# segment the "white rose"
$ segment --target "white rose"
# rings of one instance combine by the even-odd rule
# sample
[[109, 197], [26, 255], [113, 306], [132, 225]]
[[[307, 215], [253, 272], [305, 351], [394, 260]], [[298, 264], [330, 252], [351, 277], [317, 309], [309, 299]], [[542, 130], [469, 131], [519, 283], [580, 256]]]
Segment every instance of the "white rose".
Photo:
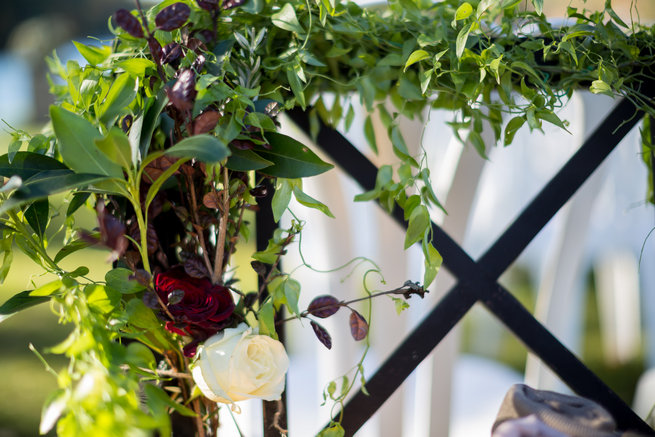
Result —
[[252, 398], [257, 398], [270, 401], [280, 399], [285, 385], [285, 377], [289, 364], [288, 357], [282, 343], [267, 336], [253, 334], [252, 329], [243, 323], [234, 328], [229, 328], [209, 338], [199, 350], [197, 359], [192, 368], [192, 375], [195, 382], [204, 395], [215, 402], [230, 403]]

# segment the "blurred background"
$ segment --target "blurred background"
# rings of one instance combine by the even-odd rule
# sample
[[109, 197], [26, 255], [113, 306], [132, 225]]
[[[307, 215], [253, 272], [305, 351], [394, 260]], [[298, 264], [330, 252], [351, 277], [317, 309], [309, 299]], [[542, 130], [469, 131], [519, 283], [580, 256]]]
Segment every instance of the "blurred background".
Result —
[[[638, 131], [624, 141], [571, 204], [553, 220], [500, 280], [620, 396], [645, 416], [644, 405], [655, 405], [655, 388], [636, 392], [640, 377], [655, 364], [655, 238], [646, 238], [655, 224], [654, 207], [645, 203], [646, 171], [639, 157]], [[451, 214], [447, 217], [434, 212], [433, 218], [441, 222], [475, 259], [485, 250], [573, 152], [612, 104], [608, 99], [578, 93], [559, 115], [571, 122], [571, 135], [545, 127], [545, 135], [520, 131], [509, 149], [494, 148], [484, 163], [472, 151], [443, 140], [450, 114], [434, 113], [421, 141], [434, 161], [435, 188]], [[476, 306], [438, 351], [444, 356], [418, 369], [396, 398], [390, 400], [396, 411], [373, 421], [360, 435], [461, 436], [487, 435], [503, 395], [512, 383], [526, 380], [536, 386], [563, 391], [568, 390], [531, 358], [523, 346], [483, 309]], [[0, 19], [0, 152], [5, 154], [10, 138], [8, 125], [36, 134], [41, 130], [51, 104], [44, 58], [56, 50], [62, 61], [76, 56], [70, 40], [108, 39], [107, 19], [116, 9], [133, 7], [130, 1], [82, 0], [35, 0], [28, 2], [5, 2]], [[0, 437], [37, 436], [41, 407], [47, 395], [56, 388], [56, 382], [28, 347], [29, 342], [40, 351], [64, 339], [67, 331], [44, 304], [13, 317], [0, 325]], [[317, 236], [306, 240], [304, 249], [320, 267], [330, 267], [347, 261], [349, 255], [365, 255], [380, 263], [390, 285], [420, 277], [420, 255], [402, 251], [402, 234], [368, 205], [343, 206], [341, 221], [330, 222], [307, 213]], [[336, 377], [356, 361], [339, 357], [358, 354], [356, 345], [326, 356], [308, 329], [291, 331], [292, 371], [289, 378], [291, 435], [309, 435], [327, 420], [329, 410], [317, 415], [294, 414], [293, 402], [319, 404], [327, 376], [308, 388], [305, 368]], [[369, 374], [450, 286], [444, 271], [431, 297], [397, 318], [389, 301], [377, 317], [398, 319], [401, 326], [375, 327], [374, 348], [365, 362]], [[8, 278], [0, 287], [0, 303], [18, 292], [48, 280], [31, 261], [17, 253]], [[305, 190], [321, 199], [334, 198], [328, 205], [337, 213], [340, 199], [350, 200], [359, 190], [341, 174], [336, 180], [319, 178]], [[613, 0], [613, 6], [624, 20], [637, 19], [649, 24], [655, 17], [655, 1]], [[545, 2], [545, 12], [552, 18], [563, 17], [567, 6], [601, 9], [605, 1], [549, 1]], [[103, 251], [68, 259], [71, 266], [85, 265], [100, 279], [108, 268]], [[321, 284], [314, 294], [339, 293], [345, 287], [343, 277], [328, 280], [300, 272], [304, 284]], [[78, 225], [88, 229], [96, 226], [90, 213], [80, 212]], [[330, 329], [336, 341], [350, 342], [343, 327]], [[60, 357], [44, 355], [54, 369], [66, 364]], [[404, 126], [408, 136], [422, 130], [422, 124]], [[353, 142], [364, 144], [355, 127], [350, 135]], [[245, 427], [248, 437], [259, 434], [257, 427]], [[50, 243], [54, 251], [61, 240], [54, 235]], [[308, 363], [319, 355], [323, 364]], [[308, 304], [312, 293], [303, 296]], [[224, 435], [232, 435], [228, 425]], [[375, 349], [377, 339], [383, 347]]]

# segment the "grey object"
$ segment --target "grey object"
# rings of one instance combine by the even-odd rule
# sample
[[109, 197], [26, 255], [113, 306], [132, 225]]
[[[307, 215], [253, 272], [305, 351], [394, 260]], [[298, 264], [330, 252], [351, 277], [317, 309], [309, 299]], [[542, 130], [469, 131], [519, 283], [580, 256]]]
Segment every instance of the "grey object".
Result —
[[[594, 401], [576, 396], [571, 396], [549, 391], [536, 390], [524, 384], [516, 384], [510, 388], [502, 403], [493, 427], [493, 432], [504, 422], [532, 416], [547, 427], [571, 437], [626, 437], [631, 436], [636, 437], [640, 435], [630, 432], [624, 433], [616, 429], [616, 423], [608, 411]], [[520, 433], [516, 435], [527, 435]]]

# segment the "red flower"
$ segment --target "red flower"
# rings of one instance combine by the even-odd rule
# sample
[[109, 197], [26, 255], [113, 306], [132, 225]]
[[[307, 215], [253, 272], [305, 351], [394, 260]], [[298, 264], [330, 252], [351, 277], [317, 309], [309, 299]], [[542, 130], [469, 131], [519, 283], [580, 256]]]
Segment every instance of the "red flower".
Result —
[[177, 334], [190, 336], [197, 341], [202, 341], [229, 325], [231, 321], [227, 320], [233, 313], [235, 306], [231, 293], [226, 287], [219, 285], [214, 285], [206, 278], [195, 278], [186, 274], [183, 268], [178, 267], [157, 275], [155, 279], [155, 288], [157, 293], [174, 319], [166, 323], [166, 329]]

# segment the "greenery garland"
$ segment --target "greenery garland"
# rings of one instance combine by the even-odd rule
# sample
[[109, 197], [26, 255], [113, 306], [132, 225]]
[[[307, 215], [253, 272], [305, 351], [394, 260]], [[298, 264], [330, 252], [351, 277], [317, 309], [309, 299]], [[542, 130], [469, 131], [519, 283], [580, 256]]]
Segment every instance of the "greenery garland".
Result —
[[[57, 280], [18, 294], [0, 307], [0, 321], [32, 305], [49, 301], [63, 323], [73, 323], [72, 335], [48, 352], [67, 355], [71, 366], [54, 373], [61, 388], [47, 401], [40, 430], [46, 432], [56, 425], [59, 436], [95, 435], [99, 436], [172, 434], [171, 413], [189, 417], [196, 436], [213, 435], [218, 425], [215, 400], [234, 405], [236, 395], [207, 377], [206, 370], [215, 364], [204, 357], [234, 336], [273, 352], [269, 361], [282, 370], [284, 361], [276, 340], [276, 324], [307, 317], [319, 341], [330, 349], [331, 336], [316, 320], [331, 316], [341, 308], [351, 311], [350, 330], [356, 340], [368, 339], [368, 322], [352, 304], [329, 295], [315, 298], [306, 310], [299, 309], [300, 283], [279, 268], [287, 246], [301, 234], [303, 223], [295, 218], [288, 229], [276, 231], [265, 250], [251, 254], [252, 265], [262, 284], [258, 290], [241, 290], [229, 265], [239, 241], [249, 238], [248, 215], [274, 184], [273, 215], [278, 222], [291, 199], [332, 216], [327, 206], [302, 191], [302, 179], [331, 169], [305, 145], [278, 132], [277, 113], [297, 106], [308, 111], [315, 136], [320, 120], [334, 127], [342, 122], [350, 130], [355, 114], [353, 100], [359, 98], [369, 113], [362, 129], [373, 151], [379, 152], [370, 113], [377, 109], [399, 163], [380, 167], [375, 190], [357, 195], [356, 200], [376, 200], [389, 209], [401, 206], [409, 223], [404, 246], [421, 244], [425, 260], [423, 286], [410, 281], [390, 291], [369, 290], [365, 276], [380, 271], [374, 263], [362, 280], [369, 299], [393, 294], [400, 311], [407, 306], [403, 299], [422, 294], [438, 272], [442, 259], [431, 243], [429, 207], [439, 206], [422, 155], [412, 155], [399, 130], [400, 117], [420, 117], [428, 107], [454, 111], [453, 132], [485, 156], [488, 149], [481, 136], [484, 121], [492, 127], [497, 142], [511, 143], [516, 131], [525, 124], [540, 131], [543, 121], [567, 128], [555, 111], [578, 89], [628, 98], [652, 117], [653, 28], [622, 22], [607, 0], [604, 10], [590, 13], [569, 7], [567, 24], [554, 27], [541, 12], [543, 0], [531, 0], [532, 10], [519, 0], [444, 1], [392, 0], [383, 6], [367, 8], [334, 0], [277, 1], [265, 0], [166, 0], [148, 10], [118, 11], [108, 24], [116, 39], [99, 45], [76, 44], [87, 65], [49, 58], [50, 70], [64, 82], [51, 81], [57, 104], [51, 108], [51, 128], [35, 136], [16, 130], [8, 154], [0, 157], [0, 175], [8, 179], [1, 191], [0, 220], [4, 255], [0, 279], [7, 277], [14, 244]], [[114, 266], [102, 281], [89, 280], [86, 266], [67, 272], [59, 264], [68, 255], [98, 242], [110, 249]], [[358, 379], [365, 384], [361, 359], [350, 376], [327, 384], [325, 396], [339, 405]], [[95, 208], [99, 232], [77, 230], [74, 212], [85, 205]], [[47, 242], [59, 230], [65, 232], [64, 246], [54, 254]], [[274, 389], [249, 395], [269, 400], [279, 395], [279, 380]], [[338, 417], [321, 435], [342, 435]], [[65, 211], [48, 197], [67, 192]], [[61, 230], [52, 219], [61, 213], [66, 218]], [[644, 135], [645, 156], [650, 157], [650, 136]], [[283, 308], [295, 317], [280, 320]], [[389, 98], [394, 111], [382, 104]]]

